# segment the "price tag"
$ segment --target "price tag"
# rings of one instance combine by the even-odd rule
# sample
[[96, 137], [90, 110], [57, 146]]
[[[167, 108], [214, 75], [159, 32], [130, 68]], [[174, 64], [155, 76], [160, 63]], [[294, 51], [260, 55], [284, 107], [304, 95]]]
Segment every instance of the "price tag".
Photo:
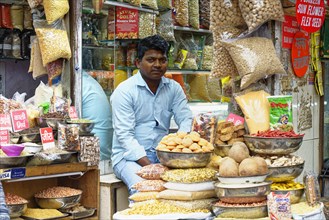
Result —
[[233, 122], [235, 126], [242, 124], [244, 124], [244, 118], [238, 115], [236, 115], [232, 113], [230, 113], [226, 120], [226, 121], [231, 122]]
[[70, 119], [78, 119], [78, 114], [77, 116], [76, 108], [74, 106], [70, 106], [69, 115]]
[[28, 118], [26, 110], [22, 109], [20, 110], [14, 110], [10, 112], [11, 116], [11, 119], [14, 132], [15, 132], [27, 129], [29, 128]]
[[10, 130], [11, 132], [12, 128], [12, 124], [11, 122], [10, 115], [8, 114], [0, 114], [0, 129], [3, 130]]
[[8, 144], [10, 139], [9, 136], [9, 131], [7, 130], [0, 130], [0, 144]]
[[306, 74], [309, 67], [309, 37], [308, 33], [307, 33], [303, 31], [300, 31], [295, 34], [293, 41], [291, 53], [291, 61], [292, 65], [295, 75], [299, 77], [303, 77]]
[[46, 150], [55, 148], [54, 138], [53, 136], [53, 132], [52, 128], [48, 127], [44, 128], [40, 128], [41, 142], [42, 140], [43, 149]]
[[3, 169], [0, 169], [0, 180], [9, 179], [15, 179], [24, 178], [26, 175], [26, 168], [22, 167], [18, 167], [20, 168]]

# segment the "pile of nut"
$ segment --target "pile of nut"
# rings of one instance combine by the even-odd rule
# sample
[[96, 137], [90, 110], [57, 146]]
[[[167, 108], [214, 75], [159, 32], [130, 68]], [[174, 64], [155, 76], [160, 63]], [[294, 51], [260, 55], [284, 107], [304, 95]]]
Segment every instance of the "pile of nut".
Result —
[[243, 124], [237, 125], [235, 126], [233, 122], [222, 121], [217, 123], [216, 135], [215, 142], [216, 145], [231, 145], [236, 142], [243, 142], [244, 140], [243, 135], [246, 133], [245, 128]]
[[239, 4], [241, 11], [243, 17], [248, 26], [250, 32], [251, 31], [252, 31], [264, 23], [270, 20], [274, 20], [283, 21], [284, 19], [284, 14], [280, 0], [260, 0], [262, 1], [256, 0], [239, 0]]
[[73, 196], [78, 195], [82, 193], [82, 191], [78, 189], [74, 189], [69, 187], [64, 187], [56, 186], [58, 187], [54, 187], [48, 188], [39, 192], [34, 195], [37, 198], [59, 198]]
[[157, 150], [162, 151], [180, 152], [185, 153], [195, 153], [212, 152], [214, 149], [213, 145], [203, 138], [201, 138], [199, 133], [195, 132], [191, 132], [188, 134], [185, 132], [179, 132], [170, 134], [164, 136], [156, 148]]
[[211, 9], [210, 15], [211, 29], [214, 30], [212, 29], [220, 28], [224, 26], [232, 26], [237, 27], [246, 25], [245, 24], [245, 22], [242, 16], [239, 6], [239, 0], [231, 0], [225, 1], [211, 0], [211, 5], [210, 9]]
[[285, 156], [271, 156], [264, 158], [268, 166], [273, 167], [290, 166], [292, 166], [304, 163], [304, 161], [301, 157], [293, 155], [287, 155]]
[[7, 205], [12, 205], [21, 204], [28, 203], [28, 201], [21, 197], [17, 195], [9, 193], [5, 193], [5, 201]]

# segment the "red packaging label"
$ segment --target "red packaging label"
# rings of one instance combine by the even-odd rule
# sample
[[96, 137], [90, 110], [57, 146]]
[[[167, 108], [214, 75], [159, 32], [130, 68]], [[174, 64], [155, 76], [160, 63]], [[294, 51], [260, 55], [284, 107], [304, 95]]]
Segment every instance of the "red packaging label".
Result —
[[11, 119], [9, 114], [0, 114], [0, 129], [3, 130], [12, 130], [12, 128]]
[[10, 139], [9, 136], [9, 131], [7, 130], [0, 130], [0, 144], [8, 144]]
[[230, 113], [226, 120], [226, 121], [231, 122], [233, 122], [235, 126], [242, 124], [244, 124], [244, 118], [238, 115], [236, 115], [232, 113]]
[[76, 108], [74, 106], [70, 106], [69, 115], [70, 119], [78, 119], [78, 114], [77, 116]]
[[14, 110], [10, 112], [11, 116], [11, 119], [13, 127], [14, 132], [15, 132], [27, 129], [29, 128], [28, 118], [26, 110], [20, 109], [22, 110]]
[[116, 24], [115, 31], [117, 39], [137, 39], [138, 37], [138, 33], [139, 25], [138, 27], [139, 19], [138, 10], [136, 9], [130, 9], [122, 7], [116, 7]]
[[296, 17], [292, 16], [285, 15], [285, 20], [282, 24], [282, 48], [284, 48], [291, 49], [292, 45], [292, 43], [295, 33], [299, 31], [301, 29], [298, 27], [298, 23]]

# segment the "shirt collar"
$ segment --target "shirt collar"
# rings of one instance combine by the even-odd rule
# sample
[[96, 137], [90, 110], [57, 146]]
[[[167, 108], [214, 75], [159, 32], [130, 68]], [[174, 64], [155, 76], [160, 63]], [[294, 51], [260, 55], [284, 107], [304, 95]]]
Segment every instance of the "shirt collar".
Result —
[[[140, 71], [138, 71], [137, 75], [136, 73], [137, 77], [137, 85], [140, 86], [147, 86], [146, 82], [144, 80], [141, 75]], [[161, 81], [159, 85], [159, 88], [162, 84], [164, 85], [170, 83], [170, 80], [167, 78], [163, 76], [161, 79]]]

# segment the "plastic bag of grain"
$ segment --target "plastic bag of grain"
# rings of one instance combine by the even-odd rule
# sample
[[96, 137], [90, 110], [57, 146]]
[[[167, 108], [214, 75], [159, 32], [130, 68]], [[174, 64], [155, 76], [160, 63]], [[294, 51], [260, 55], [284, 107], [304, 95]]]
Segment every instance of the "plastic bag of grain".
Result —
[[200, 24], [199, 21], [199, 0], [189, 0], [188, 3], [188, 8], [189, 20], [189, 24], [192, 28], [197, 29], [199, 29]]
[[216, 194], [214, 190], [199, 191], [191, 192], [186, 191], [170, 190], [168, 189], [158, 193], [157, 198], [158, 199], [181, 200], [179, 201], [189, 201], [201, 199], [207, 199], [216, 197]]
[[11, 20], [12, 22], [13, 28], [18, 29], [21, 31], [23, 30], [24, 18], [24, 10], [23, 6], [16, 5], [12, 5], [10, 9]]
[[219, 77], [233, 76], [237, 76], [238, 75], [238, 71], [229, 53], [223, 45], [221, 41], [231, 39], [236, 37], [240, 35], [243, 31], [242, 29], [226, 26], [228, 27], [224, 27], [219, 31], [214, 31], [213, 34], [214, 39], [213, 50], [213, 55], [211, 72], [212, 76]]
[[173, 14], [175, 25], [184, 26], [189, 26], [189, 19], [188, 0], [174, 0], [174, 7]]
[[138, 35], [139, 39], [142, 39], [146, 37], [151, 36], [156, 34], [156, 28], [155, 21], [156, 17], [155, 14], [144, 12], [139, 12], [139, 30]]
[[205, 29], [209, 29], [210, 23], [210, 0], [199, 0], [199, 8], [200, 24], [200, 28]]
[[220, 101], [222, 93], [220, 85], [220, 81], [219, 79], [215, 77], [209, 76], [208, 79], [207, 86], [208, 84], [208, 89], [209, 97], [210, 97], [212, 101]]
[[123, 0], [126, 2], [132, 5], [139, 6], [141, 6], [141, 0]]
[[239, 5], [243, 17], [248, 26], [249, 32], [251, 32], [255, 30], [263, 24], [271, 20], [284, 21], [284, 14], [282, 6], [280, 0], [239, 0]]
[[241, 78], [241, 89], [245, 89], [245, 88], [263, 78], [270, 76], [274, 74], [284, 74], [286, 73], [282, 64], [277, 56], [272, 40], [267, 38], [259, 37], [252, 37], [248, 38], [238, 39], [230, 42], [228, 41], [222, 41], [225, 48], [229, 53], [236, 67]]
[[151, 164], [146, 166], [145, 166], [140, 169], [136, 174], [141, 177], [148, 180], [159, 180], [161, 179], [161, 175], [166, 171], [170, 169], [169, 168], [160, 164]]
[[132, 188], [138, 190], [140, 192], [159, 192], [165, 190], [164, 183], [166, 183], [162, 180], [145, 180], [140, 182], [139, 182], [133, 185]]
[[156, 10], [158, 9], [157, 0], [141, 0], [141, 4], [144, 5], [145, 5], [151, 8]]
[[71, 50], [69, 41], [67, 31], [63, 29], [63, 25], [61, 19], [51, 25], [47, 25], [41, 20], [39, 21], [34, 21], [35, 30], [38, 38], [41, 52], [42, 56], [43, 66], [46, 66], [46, 64], [59, 59], [60, 58], [71, 59]]
[[130, 196], [129, 195], [129, 199], [135, 201], [135, 202], [139, 202], [149, 200], [156, 199], [158, 194], [160, 193], [158, 192], [138, 192], [134, 194]]
[[157, 0], [157, 4], [159, 9], [172, 9], [172, 1], [170, 0]]
[[241, 27], [246, 25], [246, 24], [240, 10], [239, 5], [239, 0], [224, 0], [226, 1], [211, 0], [210, 5], [211, 3], [210, 10], [211, 8], [210, 15], [210, 29], [214, 31], [217, 30], [217, 31], [226, 26], [237, 27]]
[[216, 173], [217, 172], [209, 168], [195, 168], [193, 169], [174, 169], [166, 171], [161, 177], [164, 180], [169, 182], [186, 183], [198, 183], [203, 182], [212, 181], [216, 179], [215, 175]]
[[65, 14], [67, 14], [69, 10], [69, 4], [68, 0], [43, 0], [44, 9], [47, 21], [50, 24], [61, 18], [63, 18]]
[[170, 11], [166, 11], [168, 12], [160, 12], [156, 19], [156, 30], [157, 34], [161, 36], [167, 41], [175, 41], [174, 30], [173, 20], [172, 17], [172, 12]]
[[208, 102], [211, 102], [211, 99], [209, 95], [207, 83], [207, 79], [208, 75], [206, 74], [194, 74], [192, 75], [187, 75], [187, 82], [189, 85], [189, 94], [192, 100], [200, 100]]

